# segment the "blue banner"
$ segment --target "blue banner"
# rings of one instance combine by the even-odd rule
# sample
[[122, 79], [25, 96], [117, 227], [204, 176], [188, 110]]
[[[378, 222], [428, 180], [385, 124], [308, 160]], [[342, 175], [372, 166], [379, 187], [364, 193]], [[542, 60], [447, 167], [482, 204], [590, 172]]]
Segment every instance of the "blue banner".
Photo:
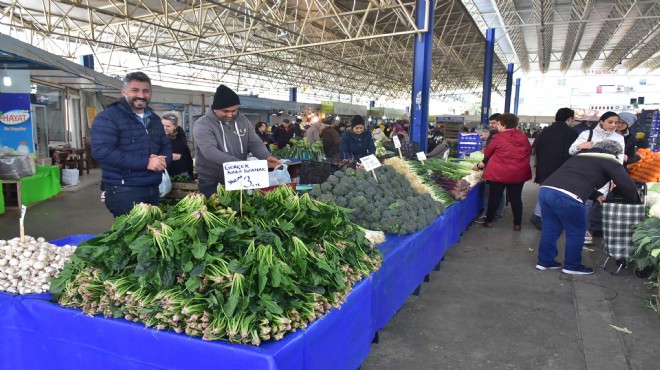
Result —
[[0, 121], [1, 125], [0, 146], [7, 147], [14, 151], [34, 153], [34, 142], [30, 106], [30, 94], [1, 93], [0, 102]]

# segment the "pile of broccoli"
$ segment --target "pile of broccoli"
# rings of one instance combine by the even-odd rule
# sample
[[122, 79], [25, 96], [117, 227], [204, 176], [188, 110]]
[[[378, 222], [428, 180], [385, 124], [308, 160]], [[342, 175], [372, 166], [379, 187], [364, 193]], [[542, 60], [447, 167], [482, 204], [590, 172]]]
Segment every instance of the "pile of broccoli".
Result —
[[344, 171], [338, 171], [328, 177], [327, 181], [321, 184], [314, 185], [310, 195], [323, 202], [336, 204], [353, 210], [349, 216], [351, 221], [369, 230], [383, 231], [388, 234], [406, 235], [422, 229], [434, 221], [438, 216], [444, 212], [444, 206], [435, 200], [428, 194], [421, 195], [415, 192], [406, 178], [397, 172], [390, 165], [384, 165], [375, 170], [379, 182], [374, 179], [371, 172], [357, 171], [349, 168]]

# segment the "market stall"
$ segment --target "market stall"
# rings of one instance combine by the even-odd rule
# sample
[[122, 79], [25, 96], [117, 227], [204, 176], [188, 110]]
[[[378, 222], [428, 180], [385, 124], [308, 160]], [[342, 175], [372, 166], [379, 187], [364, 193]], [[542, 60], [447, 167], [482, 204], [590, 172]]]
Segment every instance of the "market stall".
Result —
[[[16, 186], [18, 199], [19, 203], [25, 205], [30, 205], [53, 197], [61, 192], [60, 175], [60, 168], [57, 166], [36, 166], [36, 173], [31, 176], [24, 177], [19, 180], [0, 180], [0, 185], [4, 187], [7, 186]], [[0, 214], [5, 213], [5, 201], [2, 193], [0, 190]]]

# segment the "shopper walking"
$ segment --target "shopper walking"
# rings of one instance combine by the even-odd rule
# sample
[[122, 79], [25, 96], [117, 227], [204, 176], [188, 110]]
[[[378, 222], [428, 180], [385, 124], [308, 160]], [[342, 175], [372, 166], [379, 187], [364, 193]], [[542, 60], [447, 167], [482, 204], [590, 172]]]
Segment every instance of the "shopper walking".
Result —
[[[567, 160], [572, 156], [569, 153], [569, 149], [572, 144], [577, 138], [579, 134], [570, 126], [573, 122], [575, 114], [573, 110], [569, 108], [560, 108], [556, 113], [554, 123], [542, 131], [535, 140], [534, 143], [536, 154], [536, 176], [534, 182], [540, 184], [556, 170]], [[537, 200], [532, 217], [530, 221], [540, 230], [542, 226], [542, 216], [539, 202]]]
[[128, 213], [136, 203], [159, 204], [159, 191], [158, 187], [162, 180], [162, 174], [172, 159], [172, 147], [160, 119], [148, 105], [152, 95], [150, 78], [142, 72], [132, 72], [124, 77], [121, 91], [122, 97], [113, 103], [95, 117], [91, 130], [92, 157], [101, 164], [102, 172], [102, 186], [105, 193], [105, 207], [116, 217]]
[[371, 154], [375, 154], [375, 145], [371, 133], [365, 130], [365, 122], [363, 117], [359, 115], [355, 115], [351, 120], [351, 128], [345, 131], [340, 140], [340, 150], [342, 159], [347, 159], [358, 160], [363, 157]]
[[616, 125], [616, 132], [624, 137], [625, 146], [624, 148], [625, 160], [625, 164], [630, 164], [637, 161], [641, 158], [636, 155], [636, 134], [632, 128], [636, 121], [636, 116], [631, 113], [626, 112], [622, 112], [618, 114], [619, 120]]
[[597, 190], [613, 180], [624, 202], [632, 203], [637, 200], [637, 188], [626, 172], [618, 157], [622, 156], [623, 148], [620, 143], [610, 140], [604, 140], [593, 144], [591, 148], [582, 150], [568, 160], [542, 183], [539, 195], [543, 218], [543, 227], [539, 246], [537, 270], [562, 269], [562, 264], [557, 261], [557, 241], [564, 230], [566, 235], [565, 254], [563, 272], [569, 274], [593, 274], [593, 269], [582, 265], [582, 252], [587, 224], [585, 216], [587, 210], [586, 199], [592, 199], [601, 204], [606, 197]]
[[170, 140], [172, 147], [172, 161], [167, 170], [170, 177], [179, 175], [186, 176], [192, 179], [193, 177], [193, 160], [184, 131], [178, 124], [178, 117], [172, 113], [165, 113], [161, 119], [165, 132]]
[[269, 167], [273, 168], [282, 163], [278, 159], [272, 156], [255, 131], [253, 125], [244, 115], [239, 112], [240, 99], [234, 91], [224, 85], [220, 85], [217, 89], [211, 106], [204, 116], [200, 117], [194, 124], [193, 133], [196, 155], [196, 167], [199, 179], [199, 188], [201, 193], [208, 197], [217, 192], [217, 184], [224, 184], [224, 176], [223, 163], [247, 160], [249, 153], [262, 160], [267, 160]]
[[521, 230], [523, 204], [521, 196], [524, 182], [532, 178], [529, 162], [531, 147], [525, 134], [518, 130], [518, 119], [514, 114], [506, 113], [496, 118], [498, 134], [492, 137], [492, 141], [484, 151], [484, 155], [489, 158], [483, 176], [490, 184], [490, 191], [484, 227], [491, 227], [494, 219], [496, 210], [506, 189], [512, 207], [514, 230]]
[[305, 133], [305, 136], [310, 144], [319, 141], [321, 141], [321, 132], [325, 123], [321, 120], [318, 121], [313, 123], [312, 123]]

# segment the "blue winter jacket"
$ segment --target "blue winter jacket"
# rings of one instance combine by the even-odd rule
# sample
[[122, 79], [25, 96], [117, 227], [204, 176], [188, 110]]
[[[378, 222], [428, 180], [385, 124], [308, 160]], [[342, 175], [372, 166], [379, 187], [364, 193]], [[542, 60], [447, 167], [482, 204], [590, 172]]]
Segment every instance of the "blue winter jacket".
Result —
[[371, 133], [365, 130], [359, 136], [347, 129], [342, 136], [340, 142], [341, 159], [349, 159], [358, 160], [362, 157], [372, 154], [375, 154], [375, 144]]
[[147, 125], [143, 125], [139, 117], [131, 109], [125, 99], [121, 98], [109, 106], [95, 117], [91, 130], [92, 157], [100, 163], [102, 170], [102, 179], [105, 184], [135, 186], [152, 186], [160, 184], [162, 180], [162, 171], [152, 171], [147, 169], [149, 159], [152, 154], [166, 156], [168, 165], [172, 162], [172, 148], [169, 139], [166, 135], [160, 117], [149, 108], [145, 109], [145, 119]]

